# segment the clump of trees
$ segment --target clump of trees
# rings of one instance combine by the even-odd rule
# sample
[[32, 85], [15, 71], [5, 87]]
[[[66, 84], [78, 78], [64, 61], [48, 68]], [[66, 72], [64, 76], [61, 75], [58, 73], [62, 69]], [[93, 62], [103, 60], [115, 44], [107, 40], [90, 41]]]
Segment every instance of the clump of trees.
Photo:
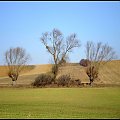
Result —
[[49, 53], [50, 53], [53, 59], [54, 64], [53, 62], [52, 72], [54, 75], [54, 80], [56, 77], [58, 72], [59, 66], [60, 66], [67, 61], [68, 54], [73, 51], [74, 48], [79, 47], [80, 47], [80, 44], [76, 34], [74, 33], [70, 35], [69, 35], [65, 40], [61, 31], [57, 29], [53, 29], [52, 32], [47, 32], [43, 33], [40, 39], [40, 40], [46, 48], [48, 52]]
[[86, 71], [86, 73], [88, 76], [90, 81], [90, 85], [92, 85], [92, 84], [97, 77], [98, 79], [99, 69], [102, 65], [104, 65], [109, 61], [110, 61], [115, 58], [116, 58], [115, 52], [112, 47], [111, 47], [107, 44], [103, 44], [100, 42], [99, 42], [96, 44], [91, 41], [88, 41], [86, 45], [86, 61], [91, 61], [86, 63], [88, 63]]
[[[70, 51], [71, 53], [75, 47], [80, 47], [80, 44], [78, 39], [76, 36], [76, 34], [72, 34], [65, 39], [64, 39], [63, 35], [60, 30], [56, 29], [53, 29], [52, 32], [47, 32], [43, 33], [40, 39], [43, 44], [46, 48], [48, 52], [49, 53], [50, 53], [53, 59], [53, 66], [51, 71], [54, 76], [54, 80], [55, 80], [58, 73], [58, 70], [59, 68], [62, 64], [67, 62], [67, 59], [66, 59], [69, 55]], [[99, 69], [102, 65], [104, 65], [109, 61], [115, 58], [115, 52], [114, 52], [112, 47], [111, 47], [107, 44], [103, 44], [100, 42], [96, 44], [90, 41], [88, 41], [86, 45], [86, 59], [82, 59], [79, 64], [85, 67], [86, 67], [86, 73], [88, 76], [90, 81], [90, 85], [92, 85], [92, 84], [97, 77], [98, 79]], [[60, 76], [57, 80], [58, 85], [66, 86], [67, 85], [68, 87], [68, 84], [75, 84], [80, 85], [81, 83], [81, 81], [80, 80], [76, 81], [71, 80], [70, 76], [66, 75], [62, 75], [64, 76]]]
[[28, 61], [29, 59], [30, 61], [30, 55], [26, 53], [25, 49], [24, 49], [20, 47], [15, 47], [17, 48], [11, 48], [5, 52], [5, 61], [8, 67], [8, 75], [12, 80], [12, 84], [13, 86], [16, 82], [18, 78], [21, 71], [26, 67], [27, 67], [26, 64]]

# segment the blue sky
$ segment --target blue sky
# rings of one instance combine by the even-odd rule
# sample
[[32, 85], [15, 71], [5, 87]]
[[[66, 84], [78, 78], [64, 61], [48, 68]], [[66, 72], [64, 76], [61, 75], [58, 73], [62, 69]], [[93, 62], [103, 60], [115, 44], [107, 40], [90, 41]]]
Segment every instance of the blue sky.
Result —
[[4, 55], [5, 51], [11, 47], [15, 47], [19, 46], [25, 48], [27, 52], [31, 55], [32, 60], [31, 58], [30, 64], [46, 64], [50, 63], [51, 56], [48, 54], [45, 48], [41, 43], [40, 40], [41, 34], [47, 31], [51, 31], [55, 28], [59, 29], [63, 34], [65, 38], [66, 37], [72, 33], [76, 33], [81, 43], [81, 47], [80, 48], [76, 48], [70, 55], [70, 61], [73, 62], [79, 62], [81, 58], [85, 58], [85, 46], [86, 42], [90, 40], [96, 43], [97, 42], [107, 43], [111, 46], [113, 47], [117, 54], [119, 60], [120, 56], [120, 2], [0, 2], [0, 58], [0, 64], [4, 64]]

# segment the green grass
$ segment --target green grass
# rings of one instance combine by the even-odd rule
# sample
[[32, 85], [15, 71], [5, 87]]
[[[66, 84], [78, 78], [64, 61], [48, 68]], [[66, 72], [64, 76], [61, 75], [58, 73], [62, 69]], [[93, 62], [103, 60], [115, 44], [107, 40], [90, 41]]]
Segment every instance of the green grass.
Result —
[[120, 88], [118, 87], [113, 88], [111, 87], [106, 87], [102, 88], [0, 88], [0, 118], [120, 118]]

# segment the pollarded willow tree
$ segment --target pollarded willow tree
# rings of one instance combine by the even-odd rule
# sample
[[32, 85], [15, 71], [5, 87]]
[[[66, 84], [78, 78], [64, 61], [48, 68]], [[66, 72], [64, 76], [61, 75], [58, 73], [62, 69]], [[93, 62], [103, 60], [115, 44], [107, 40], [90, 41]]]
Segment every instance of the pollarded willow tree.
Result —
[[18, 78], [21, 71], [26, 67], [27, 67], [26, 64], [28, 61], [29, 59], [30, 61], [30, 55], [26, 53], [25, 49], [18, 47], [14, 48], [11, 48], [5, 52], [5, 61], [8, 67], [8, 75], [12, 80], [12, 85], [14, 85], [14, 84]]
[[66, 57], [67, 58], [69, 53], [73, 51], [74, 48], [79, 47], [80, 47], [80, 44], [78, 39], [75, 33], [70, 35], [65, 39], [64, 39], [63, 35], [60, 30], [56, 29], [53, 29], [52, 32], [47, 32], [43, 33], [40, 39], [43, 44], [46, 48], [48, 52], [49, 53], [51, 54], [53, 59], [54, 63], [52, 70], [53, 74], [54, 72], [55, 79], [58, 71], [59, 66], [64, 62], [66, 61]]
[[100, 42], [99, 42], [96, 44], [90, 41], [88, 41], [86, 45], [86, 58], [89, 62], [88, 66], [87, 67], [86, 72], [88, 76], [90, 81], [90, 85], [92, 85], [93, 81], [98, 77], [99, 72], [99, 68], [102, 66], [103, 66], [109, 61], [114, 60], [112, 59], [116, 58], [116, 56], [115, 52], [112, 47], [111, 47], [107, 44], [103, 44]]

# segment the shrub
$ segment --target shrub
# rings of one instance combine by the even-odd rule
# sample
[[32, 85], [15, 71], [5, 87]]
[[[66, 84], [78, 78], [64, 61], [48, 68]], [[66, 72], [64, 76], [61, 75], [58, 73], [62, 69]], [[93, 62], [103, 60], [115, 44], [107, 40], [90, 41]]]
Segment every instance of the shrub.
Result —
[[80, 84], [81, 86], [81, 82], [78, 78], [78, 80], [75, 80], [75, 85], [79, 86]]
[[63, 75], [58, 78], [58, 83], [57, 81], [58, 87], [60, 85], [64, 86], [68, 86], [69, 83], [71, 79], [69, 75]]
[[76, 80], [71, 80], [70, 83], [71, 86], [77, 86], [81, 85], [81, 81], [78, 79]]
[[90, 61], [86, 59], [81, 59], [80, 64], [82, 66], [87, 67], [90, 63]]
[[39, 76], [35, 78], [35, 80], [32, 84], [32, 85], [37, 87], [42, 86], [40, 87], [51, 84], [53, 80], [53, 76], [49, 74], [40, 74]]

